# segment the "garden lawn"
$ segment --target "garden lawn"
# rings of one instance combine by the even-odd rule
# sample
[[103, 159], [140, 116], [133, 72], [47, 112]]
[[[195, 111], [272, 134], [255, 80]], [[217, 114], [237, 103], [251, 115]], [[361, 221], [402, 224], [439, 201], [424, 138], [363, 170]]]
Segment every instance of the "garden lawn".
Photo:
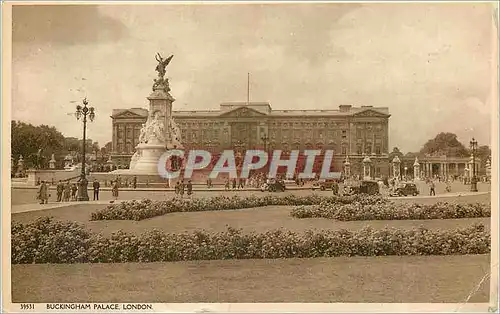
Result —
[[[468, 255], [463, 256], [447, 256], [409, 257], [404, 256], [378, 257], [350, 257], [303, 259], [207, 261], [164, 263], [92, 264], [68, 264], [12, 265], [12, 300], [17, 303], [54, 302], [229, 302], [346, 302], [418, 303], [439, 302], [462, 303], [489, 269], [490, 255]], [[489, 281], [485, 280], [478, 292], [468, 301], [472, 303], [488, 302]]]
[[423, 226], [429, 229], [453, 229], [470, 226], [474, 223], [481, 223], [485, 225], [486, 229], [490, 231], [490, 218], [482, 218], [434, 220], [408, 220], [348, 221], [344, 222], [323, 218], [299, 219], [290, 216], [291, 206], [271, 206], [237, 210], [179, 213], [170, 213], [165, 215], [139, 221], [123, 220], [117, 220], [89, 221], [90, 214], [97, 207], [85, 205], [77, 205], [73, 206], [34, 212], [13, 214], [13, 221], [28, 222], [38, 217], [51, 216], [59, 220], [68, 221], [76, 221], [83, 224], [93, 232], [108, 235], [120, 229], [129, 233], [139, 234], [155, 228], [166, 233], [174, 233], [191, 232], [199, 230], [203, 230], [219, 232], [226, 231], [228, 226], [235, 228], [241, 228], [245, 232], [264, 232], [281, 228], [295, 232], [302, 232], [306, 230], [331, 230], [346, 229], [354, 231], [368, 225], [375, 229], [382, 229], [386, 227], [394, 227], [406, 229], [411, 229]]

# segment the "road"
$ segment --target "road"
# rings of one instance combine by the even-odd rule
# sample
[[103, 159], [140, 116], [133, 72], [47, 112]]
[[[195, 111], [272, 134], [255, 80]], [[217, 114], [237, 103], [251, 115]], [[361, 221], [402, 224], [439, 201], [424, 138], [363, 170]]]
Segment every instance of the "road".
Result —
[[[141, 190], [125, 189], [121, 189], [119, 193], [119, 199], [127, 199], [125, 200], [148, 198], [157, 200], [174, 197], [174, 190], [158, 189], [145, 189]], [[10, 190], [12, 198], [11, 202], [12, 206], [26, 204], [37, 204], [36, 197], [37, 193], [37, 189], [17, 188], [15, 187]], [[238, 195], [242, 196], [255, 195], [263, 195], [264, 193], [257, 190], [237, 190], [225, 191], [218, 188], [212, 190], [205, 189], [194, 191], [193, 197], [212, 197], [216, 195], [225, 195], [229, 196]], [[469, 192], [471, 187], [458, 182], [452, 183], [452, 193], [445, 192], [445, 183], [436, 182], [436, 196], [456, 196], [456, 193]], [[280, 195], [292, 193], [296, 195], [308, 195], [312, 193], [316, 193], [322, 195], [332, 195], [330, 191], [321, 191], [317, 190], [313, 192], [309, 189], [303, 189], [299, 190], [290, 190], [280, 194]], [[100, 193], [100, 200], [108, 201], [113, 200], [110, 189], [102, 189]], [[418, 187], [420, 192], [420, 196], [424, 196], [429, 195], [429, 188], [422, 182], [418, 182]], [[478, 188], [479, 192], [486, 192], [490, 191], [490, 184], [483, 183], [479, 183]], [[55, 202], [56, 198], [56, 190], [50, 190], [51, 197], [49, 198], [49, 202]], [[92, 191], [89, 191], [89, 197], [93, 199]], [[384, 193], [387, 192], [383, 190], [380, 192]]]

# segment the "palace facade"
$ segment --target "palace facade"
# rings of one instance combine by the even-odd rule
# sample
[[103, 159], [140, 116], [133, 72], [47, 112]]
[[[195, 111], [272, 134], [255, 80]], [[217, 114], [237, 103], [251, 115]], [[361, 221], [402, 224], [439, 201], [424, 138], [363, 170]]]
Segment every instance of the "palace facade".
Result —
[[[242, 152], [247, 149], [282, 150], [285, 157], [290, 150], [320, 149], [325, 150], [334, 150], [333, 171], [345, 171], [345, 162], [348, 157], [350, 168], [349, 172], [354, 175], [362, 175], [367, 166], [372, 179], [387, 176], [394, 177], [394, 157], [399, 157], [399, 174], [414, 177], [415, 156], [404, 155], [396, 149], [389, 150], [389, 111], [387, 107], [341, 105], [335, 110], [273, 110], [268, 102], [232, 102], [220, 104], [220, 110], [211, 110], [173, 111], [173, 116], [180, 128], [185, 149], [202, 149], [210, 151], [213, 156], [226, 149], [232, 149]], [[127, 167], [138, 143], [140, 131], [148, 116], [148, 110], [142, 108], [114, 109], [111, 116], [113, 131], [111, 158], [114, 164], [121, 168]], [[451, 176], [470, 176], [472, 167], [471, 158], [422, 155], [418, 154], [418, 177]], [[479, 173], [479, 160], [476, 159], [476, 173]]]
[[[388, 133], [389, 113], [388, 108], [384, 107], [340, 105], [337, 110], [273, 110], [268, 102], [232, 102], [220, 104], [220, 110], [211, 110], [173, 111], [173, 116], [182, 131], [182, 142], [186, 149], [205, 149], [215, 154], [225, 149], [234, 149], [242, 151], [247, 149], [282, 150], [286, 153], [291, 150], [319, 149], [326, 150], [334, 150], [337, 157], [334, 161], [334, 168], [341, 172], [344, 159], [348, 155], [354, 172], [361, 169], [362, 156], [369, 155], [374, 162], [373, 175], [389, 174], [387, 165], [389, 152]], [[146, 122], [148, 111], [142, 108], [132, 108], [128, 109], [115, 109], [111, 115], [113, 130], [113, 150], [112, 159], [115, 163], [124, 165], [128, 163], [138, 141], [142, 124]]]

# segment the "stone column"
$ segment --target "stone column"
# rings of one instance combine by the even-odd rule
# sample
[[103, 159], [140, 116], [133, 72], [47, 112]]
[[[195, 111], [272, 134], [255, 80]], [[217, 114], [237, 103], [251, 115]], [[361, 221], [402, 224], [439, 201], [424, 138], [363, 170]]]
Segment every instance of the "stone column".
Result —
[[419, 180], [420, 178], [420, 163], [419, 165], [418, 157], [416, 157], [413, 166], [413, 172], [414, 180]]
[[224, 140], [222, 140], [226, 143], [222, 146], [226, 147], [229, 147], [231, 144], [231, 127], [229, 123], [227, 122], [225, 122], [223, 128], [223, 132]]
[[455, 175], [460, 175], [459, 170], [459, 163], [455, 163]]
[[112, 136], [113, 141], [112, 146], [113, 144], [112, 151], [117, 151], [118, 135], [118, 126], [115, 122], [113, 125], [113, 138]]
[[349, 158], [347, 155], [344, 163], [344, 167], [345, 177], [348, 178], [351, 176], [350, 169], [351, 164], [350, 163]]
[[371, 179], [371, 158], [370, 160], [369, 156], [365, 156], [365, 157], [363, 160], [363, 176], [365, 180], [367, 180]]
[[49, 168], [51, 169], [55, 169], [56, 162], [54, 154], [53, 153], [49, 162]]
[[393, 167], [393, 177], [395, 178], [399, 178], [400, 174], [400, 166], [401, 162], [397, 155], [396, 155], [392, 161]]
[[136, 151], [135, 150], [135, 137], [136, 139], [135, 135], [136, 131], [135, 126], [134, 124], [131, 125], [132, 129], [132, 135], [131, 144], [132, 152]]

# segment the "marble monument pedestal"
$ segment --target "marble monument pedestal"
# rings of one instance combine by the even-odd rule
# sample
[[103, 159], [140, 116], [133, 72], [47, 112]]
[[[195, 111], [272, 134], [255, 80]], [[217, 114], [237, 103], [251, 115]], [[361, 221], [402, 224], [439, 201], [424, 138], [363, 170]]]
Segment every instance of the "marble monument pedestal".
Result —
[[134, 175], [159, 176], [158, 165], [160, 159], [162, 155], [166, 152], [166, 148], [164, 144], [158, 143], [140, 143], [136, 148], [139, 156], [132, 168], [128, 169], [122, 169], [111, 172], [113, 174]]

